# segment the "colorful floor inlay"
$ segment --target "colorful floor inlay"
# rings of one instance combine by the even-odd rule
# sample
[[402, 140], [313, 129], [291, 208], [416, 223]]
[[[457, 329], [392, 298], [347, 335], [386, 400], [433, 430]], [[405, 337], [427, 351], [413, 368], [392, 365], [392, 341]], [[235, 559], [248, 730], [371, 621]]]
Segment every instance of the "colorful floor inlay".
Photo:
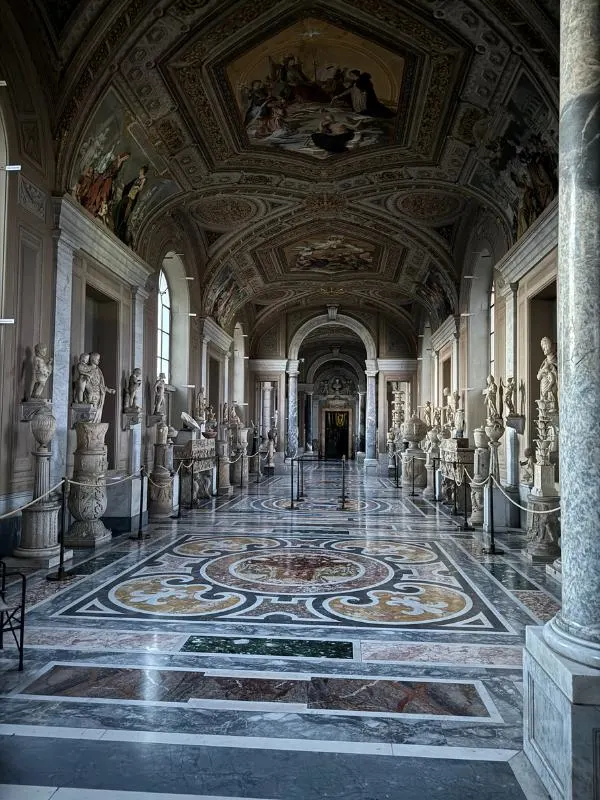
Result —
[[223, 619], [269, 623], [313, 623], [358, 626], [381, 626], [441, 628], [458, 627], [473, 630], [508, 630], [498, 616], [472, 589], [438, 543], [324, 536], [185, 536], [59, 612], [58, 616], [98, 618], [168, 618], [192, 621]]
[[294, 710], [312, 712], [321, 710], [376, 714], [414, 714], [432, 716], [487, 717], [491, 716], [476, 685], [472, 682], [414, 681], [363, 678], [343, 678], [308, 675], [298, 679], [247, 677], [243, 673], [216, 676], [182, 670], [99, 667], [55, 665], [21, 692], [26, 695], [163, 702], [191, 702], [195, 705], [202, 705], [204, 701], [227, 701], [231, 703], [277, 703], [294, 706]]
[[231, 653], [249, 655], [265, 655], [283, 657], [296, 657], [338, 659], [353, 659], [353, 642], [337, 641], [326, 641], [287, 639], [270, 639], [255, 637], [249, 638], [214, 637], [190, 636], [181, 649], [182, 652], [210, 653]]

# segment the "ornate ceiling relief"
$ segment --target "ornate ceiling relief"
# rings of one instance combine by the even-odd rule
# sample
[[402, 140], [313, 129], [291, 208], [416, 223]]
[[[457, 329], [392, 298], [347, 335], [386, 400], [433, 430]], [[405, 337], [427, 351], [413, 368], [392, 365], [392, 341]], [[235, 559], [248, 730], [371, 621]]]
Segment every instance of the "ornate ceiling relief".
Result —
[[[434, 324], [458, 311], [457, 293], [463, 261], [456, 249], [457, 232], [484, 211], [491, 214], [503, 236], [512, 225], [518, 237], [551, 199], [555, 190], [556, 114], [554, 0], [540, 0], [539, 18], [510, 0], [414, 0], [408, 5], [389, 0], [305, 0], [240, 0], [236, 3], [211, 0], [107, 0], [104, 28], [93, 29], [59, 100], [57, 131], [64, 184], [96, 219], [142, 253], [167, 214], [186, 220], [184, 239], [203, 242], [207, 253], [194, 265], [203, 288], [203, 312], [228, 327], [240, 316], [254, 326], [252, 342], [273, 327], [282, 314], [309, 319], [333, 301], [360, 320], [385, 318], [407, 342], [413, 342], [412, 328], [428, 314]], [[543, 58], [549, 67], [539, 80], [528, 71]], [[546, 52], [524, 52], [527, 44], [545, 42]]]

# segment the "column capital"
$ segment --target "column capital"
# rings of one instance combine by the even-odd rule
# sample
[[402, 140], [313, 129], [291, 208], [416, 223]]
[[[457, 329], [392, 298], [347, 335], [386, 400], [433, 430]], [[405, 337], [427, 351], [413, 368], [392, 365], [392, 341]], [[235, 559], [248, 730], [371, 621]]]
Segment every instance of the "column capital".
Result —
[[376, 359], [366, 359], [365, 364], [365, 374], [369, 377], [375, 377], [379, 371], [378, 364]]
[[287, 363], [286, 370], [290, 377], [297, 377], [299, 373], [299, 365], [300, 361], [297, 359], [289, 359]]

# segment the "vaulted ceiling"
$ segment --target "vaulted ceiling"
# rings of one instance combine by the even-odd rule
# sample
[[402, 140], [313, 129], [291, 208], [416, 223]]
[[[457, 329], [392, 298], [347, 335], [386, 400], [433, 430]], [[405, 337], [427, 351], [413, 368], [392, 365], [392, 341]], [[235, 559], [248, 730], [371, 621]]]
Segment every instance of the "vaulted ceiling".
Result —
[[[290, 307], [322, 307], [333, 300], [345, 309], [384, 313], [408, 331], [427, 313], [435, 323], [458, 311], [458, 291], [470, 233], [483, 218], [490, 222], [507, 248], [524, 226], [523, 196], [531, 187], [532, 164], [551, 163], [557, 146], [558, 0], [151, 0], [9, 0], [34, 47], [52, 104], [58, 165], [57, 190], [81, 192], [81, 182], [105, 173], [121, 152], [129, 154], [114, 175], [115, 189], [130, 185], [146, 164], [143, 185], [125, 219], [123, 209], [99, 217], [125, 234], [127, 242], [148, 259], [161, 230], [193, 231], [203, 310], [227, 327], [241, 317], [260, 332]], [[534, 185], [538, 213], [547, 200]]]

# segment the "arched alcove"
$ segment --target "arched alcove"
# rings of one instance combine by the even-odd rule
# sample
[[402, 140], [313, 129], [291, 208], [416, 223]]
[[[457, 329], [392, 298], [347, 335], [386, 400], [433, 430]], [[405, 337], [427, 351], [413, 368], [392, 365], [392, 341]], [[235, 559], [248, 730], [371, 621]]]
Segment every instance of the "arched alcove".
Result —
[[377, 357], [377, 348], [374, 340], [371, 334], [364, 324], [353, 318], [347, 315], [341, 314], [337, 314], [332, 317], [327, 314], [323, 314], [310, 319], [306, 322], [296, 331], [291, 340], [288, 349], [288, 358], [292, 361], [297, 360], [300, 348], [305, 338], [316, 329], [334, 323], [348, 328], [358, 335], [362, 341], [365, 347], [367, 360], [375, 361]]

